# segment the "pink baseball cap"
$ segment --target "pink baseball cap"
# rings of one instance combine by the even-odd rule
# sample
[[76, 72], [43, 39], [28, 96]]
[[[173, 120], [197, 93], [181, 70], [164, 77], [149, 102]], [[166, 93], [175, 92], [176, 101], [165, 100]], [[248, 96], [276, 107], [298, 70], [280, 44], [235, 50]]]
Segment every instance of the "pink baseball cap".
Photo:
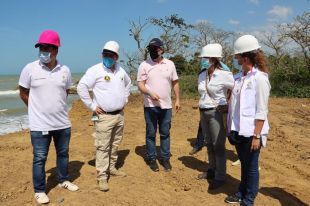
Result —
[[37, 43], [35, 44], [35, 48], [39, 47], [40, 45], [45, 44], [53, 45], [57, 47], [60, 47], [60, 39], [58, 33], [52, 30], [46, 30], [42, 32], [39, 38]]

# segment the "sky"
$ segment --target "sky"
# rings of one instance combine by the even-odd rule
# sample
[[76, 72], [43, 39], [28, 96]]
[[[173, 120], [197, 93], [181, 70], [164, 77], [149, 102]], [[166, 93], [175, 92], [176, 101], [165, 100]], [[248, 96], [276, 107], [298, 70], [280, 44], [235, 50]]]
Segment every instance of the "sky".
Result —
[[[41, 32], [47, 29], [52, 29], [59, 33], [61, 40], [58, 56], [58, 60], [69, 67], [72, 73], [83, 73], [91, 66], [101, 61], [101, 53], [103, 45], [111, 39], [120, 43], [121, 51], [120, 59], [126, 60], [123, 53], [133, 51], [137, 48], [135, 42], [129, 35], [129, 20], [135, 21], [144, 20], [149, 17], [162, 18], [176, 13], [191, 25], [203, 21], [207, 21], [222, 29], [238, 32], [253, 33], [260, 30], [271, 28], [273, 23], [280, 23], [291, 22], [296, 16], [310, 11], [310, 0], [304, 0], [182, 0], [115, 0], [111, 1], [103, 0], [55, 0], [51, 1], [33, 0], [22, 1], [18, 0], [0, 0], [0, 75], [7, 74], [19, 74], [24, 66], [28, 63], [37, 60], [38, 50], [34, 46]], [[158, 33], [153, 33], [148, 36], [158, 37]]]

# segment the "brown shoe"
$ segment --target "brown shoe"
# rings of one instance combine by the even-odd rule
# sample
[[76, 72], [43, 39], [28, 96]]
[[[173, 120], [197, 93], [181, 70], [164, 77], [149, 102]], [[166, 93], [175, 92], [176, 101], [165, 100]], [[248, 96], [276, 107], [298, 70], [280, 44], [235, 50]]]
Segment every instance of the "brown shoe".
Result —
[[207, 172], [204, 172], [198, 175], [197, 179], [201, 180], [206, 179], [211, 180], [215, 178], [215, 173], [213, 169], [208, 169]]
[[110, 173], [110, 175], [114, 176], [125, 177], [128, 175], [124, 172], [116, 169], [115, 170], [111, 170]]
[[171, 171], [172, 167], [169, 160], [165, 160], [161, 161], [161, 165], [165, 168], [163, 169], [168, 172], [169, 171]]
[[225, 181], [215, 180], [216, 179], [212, 180], [209, 184], [208, 190], [215, 190], [223, 186], [224, 184], [225, 186]]
[[107, 180], [98, 180], [98, 182], [99, 190], [102, 191], [106, 192], [110, 189], [109, 188]]
[[151, 170], [155, 172], [158, 172], [159, 170], [158, 163], [157, 165], [156, 159], [150, 159], [152, 160], [148, 160], [148, 163]]
[[191, 155], [193, 155], [199, 152], [202, 148], [195, 148], [195, 147], [188, 153]]

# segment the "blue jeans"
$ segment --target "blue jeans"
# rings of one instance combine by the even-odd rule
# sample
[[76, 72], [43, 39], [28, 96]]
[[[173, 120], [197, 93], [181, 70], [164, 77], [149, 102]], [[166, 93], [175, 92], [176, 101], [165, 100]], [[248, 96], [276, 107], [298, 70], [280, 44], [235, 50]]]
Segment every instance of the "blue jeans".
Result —
[[241, 180], [238, 193], [241, 197], [242, 198], [242, 202], [246, 205], [253, 205], [259, 189], [259, 168], [258, 163], [259, 159], [260, 149], [253, 151], [251, 151], [252, 137], [247, 137], [241, 136], [236, 132], [232, 132], [232, 133], [234, 137], [236, 150], [241, 163]]
[[199, 125], [197, 133], [196, 141], [194, 146], [195, 147], [193, 148], [200, 149], [205, 145], [205, 137], [204, 137], [201, 125], [201, 123], [199, 120]]
[[165, 161], [170, 159], [170, 132], [172, 113], [172, 109], [162, 109], [159, 107], [144, 107], [144, 113], [146, 125], [146, 145], [147, 153], [146, 155], [148, 160], [151, 160], [156, 159], [156, 142], [155, 137], [156, 139], [157, 123], [159, 127], [160, 141], [160, 146], [161, 158], [164, 162]]
[[41, 131], [31, 131], [31, 140], [33, 148], [33, 183], [35, 192], [45, 192], [46, 186], [46, 182], [45, 165], [48, 154], [50, 144], [53, 137], [53, 139], [57, 155], [57, 165], [58, 181], [61, 183], [68, 179], [69, 175], [68, 174], [69, 148], [69, 145], [71, 133], [71, 128], [49, 131], [48, 134], [45, 134]]

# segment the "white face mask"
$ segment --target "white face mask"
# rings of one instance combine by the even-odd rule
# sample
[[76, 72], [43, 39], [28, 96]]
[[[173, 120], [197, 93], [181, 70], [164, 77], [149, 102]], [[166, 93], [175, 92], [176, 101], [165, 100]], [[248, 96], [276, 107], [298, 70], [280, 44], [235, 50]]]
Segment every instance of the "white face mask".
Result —
[[40, 62], [45, 63], [50, 63], [51, 61], [51, 54], [52, 53], [48, 52], [39, 51], [39, 55], [38, 55]]

